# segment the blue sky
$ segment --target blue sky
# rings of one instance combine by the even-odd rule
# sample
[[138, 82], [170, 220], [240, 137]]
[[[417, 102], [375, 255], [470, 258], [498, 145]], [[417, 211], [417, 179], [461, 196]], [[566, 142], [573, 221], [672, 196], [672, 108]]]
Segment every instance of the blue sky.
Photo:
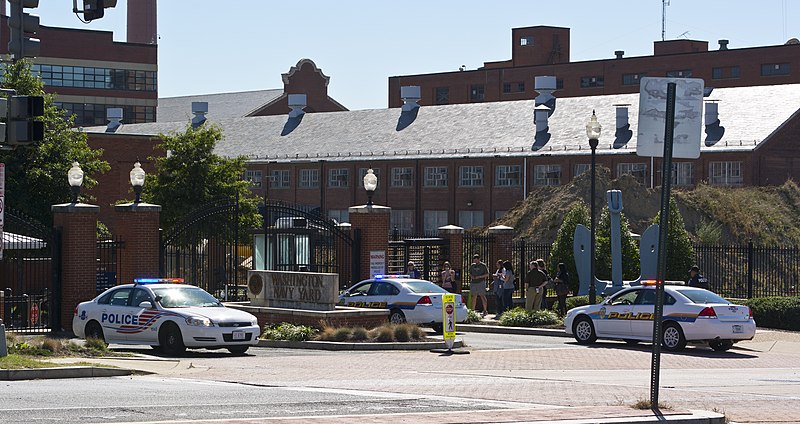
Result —
[[[653, 42], [662, 38], [662, 0], [549, 1], [375, 1], [263, 1], [159, 0], [158, 8], [159, 59], [159, 96], [164, 97], [196, 94], [282, 88], [281, 75], [302, 58], [310, 58], [330, 77], [329, 94], [351, 110], [387, 107], [388, 76], [457, 70], [461, 64], [472, 70], [486, 62], [511, 58], [511, 28], [538, 25], [571, 27], [571, 61], [612, 58], [615, 50], [625, 50], [626, 57], [652, 54]], [[782, 44], [792, 37], [800, 38], [800, 2], [788, 0], [692, 0], [672, 0], [667, 8], [667, 39], [688, 38], [709, 41], [709, 48], [716, 48], [718, 39], [730, 39], [730, 48]], [[107, 9], [105, 18], [84, 25], [74, 16], [70, 0], [43, 0], [35, 13], [40, 15], [42, 25], [114, 31], [115, 40], [124, 41], [126, 0], [119, 0], [116, 9]]]

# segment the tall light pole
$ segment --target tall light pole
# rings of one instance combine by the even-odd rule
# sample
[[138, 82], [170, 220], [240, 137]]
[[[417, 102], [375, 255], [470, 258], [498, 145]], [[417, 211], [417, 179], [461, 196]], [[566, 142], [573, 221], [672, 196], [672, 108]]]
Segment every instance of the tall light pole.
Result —
[[590, 196], [591, 214], [590, 235], [591, 233], [590, 252], [590, 273], [589, 300], [590, 304], [595, 304], [596, 300], [595, 269], [596, 238], [595, 209], [595, 193], [596, 171], [596, 149], [599, 143], [599, 139], [601, 132], [601, 126], [596, 117], [594, 109], [592, 115], [586, 126], [586, 130], [591, 150], [591, 191]]

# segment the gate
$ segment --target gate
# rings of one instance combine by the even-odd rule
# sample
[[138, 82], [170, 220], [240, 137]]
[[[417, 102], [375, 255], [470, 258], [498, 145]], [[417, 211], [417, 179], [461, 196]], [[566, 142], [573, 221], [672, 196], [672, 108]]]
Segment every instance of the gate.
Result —
[[473, 262], [473, 255], [478, 254], [483, 262], [487, 265], [490, 275], [496, 271], [495, 265], [495, 261], [502, 258], [491, 258], [494, 239], [492, 235], [486, 235], [465, 233], [462, 242], [462, 248], [463, 256], [460, 260], [461, 267], [464, 271], [465, 275], [461, 280], [463, 290], [469, 290], [470, 281], [469, 274], [469, 268]]
[[255, 269], [286, 271], [301, 271], [339, 274], [340, 288], [345, 288], [358, 281], [360, 273], [360, 236], [358, 232], [350, 233], [349, 226], [340, 226], [333, 221], [322, 216], [318, 209], [300, 206], [278, 201], [267, 201], [259, 207], [263, 220], [262, 229], [254, 234], [253, 238], [255, 265]]
[[427, 280], [441, 284], [441, 267], [445, 261], [450, 261], [452, 269], [457, 270], [456, 281], [461, 277], [463, 268], [459, 268], [459, 260], [449, 258], [450, 247], [448, 240], [441, 238], [407, 238], [399, 241], [395, 232], [389, 242], [387, 263], [388, 265], [387, 274], [406, 274], [406, 266], [409, 261], [414, 262], [416, 267], [421, 273], [421, 279]]
[[183, 278], [187, 284], [192, 284], [202, 288], [220, 299], [233, 301], [244, 300], [246, 296], [246, 281], [239, 269], [246, 265], [247, 258], [239, 256], [239, 206], [238, 199], [222, 199], [207, 203], [191, 213], [175, 226], [161, 234], [160, 271], [162, 277]]
[[47, 227], [18, 211], [7, 207], [4, 214], [3, 257], [0, 261], [0, 287], [3, 291], [3, 322], [7, 329], [17, 331], [47, 331], [61, 328], [60, 317], [60, 234], [55, 230]]

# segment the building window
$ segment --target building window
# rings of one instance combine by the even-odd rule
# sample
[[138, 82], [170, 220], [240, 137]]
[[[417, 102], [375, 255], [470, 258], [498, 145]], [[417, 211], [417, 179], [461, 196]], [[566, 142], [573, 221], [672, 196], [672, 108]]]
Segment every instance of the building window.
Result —
[[270, 183], [270, 188], [280, 189], [289, 188], [290, 182], [290, 174], [289, 170], [272, 170], [271, 174]]
[[338, 169], [329, 169], [329, 177], [328, 186], [333, 188], [338, 187], [348, 187], [348, 178], [349, 170], [345, 168]]
[[625, 85], [639, 85], [640, 83], [640, 79], [645, 76], [647, 75], [643, 73], [639, 74], [623, 74], [622, 79], [622, 84]]
[[576, 164], [574, 168], [574, 177], [576, 177], [581, 174], [585, 172], [590, 170], [590, 164]]
[[424, 172], [425, 172], [424, 185], [426, 187], [447, 187], [448, 183], [448, 171], [447, 167], [425, 167]]
[[396, 167], [392, 169], [391, 187], [412, 187], [412, 167]]
[[523, 46], [532, 46], [534, 43], [534, 37], [532, 36], [527, 36], [525, 37], [521, 37], [520, 40], [520, 45]]
[[251, 188], [261, 188], [262, 184], [262, 171], [258, 170], [246, 170], [244, 179], [250, 182]]
[[539, 186], [556, 186], [560, 185], [561, 177], [561, 166], [557, 164], [550, 165], [538, 165], [534, 166], [534, 185]]
[[495, 213], [495, 221], [499, 220], [500, 219], [505, 216], [508, 211], [506, 210], [496, 210]]
[[525, 92], [525, 83], [524, 81], [522, 82], [518, 82], [517, 85], [517, 91], [520, 92]]
[[108, 104], [71, 103], [65, 102], [53, 102], [54, 106], [64, 111], [67, 116], [74, 115], [73, 126], [103, 126], [107, 124], [106, 114], [108, 108], [123, 108], [123, 124], [144, 123], [155, 122], [156, 116], [156, 108], [153, 106], [132, 106]]
[[730, 67], [716, 67], [712, 68], [712, 79], [725, 79], [740, 78], [740, 66], [732, 66]]
[[483, 102], [485, 98], [484, 84], [477, 84], [471, 86], [470, 91], [470, 102]]
[[448, 225], [448, 210], [424, 210], [424, 232], [427, 234], [435, 234], [438, 230], [438, 228]]
[[40, 76], [45, 86], [58, 87], [70, 87], [134, 91], [146, 91], [155, 92], [157, 88], [157, 71], [150, 71], [104, 68], [91, 67], [33, 64], [31, 68], [33, 74]]
[[301, 169], [300, 172], [299, 188], [319, 188], [319, 169]]
[[618, 178], [625, 174], [629, 174], [642, 184], [645, 184], [645, 181], [647, 168], [645, 163], [620, 163], [617, 167], [617, 176]]
[[585, 77], [581, 77], [580, 82], [580, 87], [583, 88], [604, 87], [604, 76], [587, 76]]
[[717, 185], [740, 185], [743, 183], [742, 170], [742, 162], [738, 161], [729, 161], [725, 162], [710, 162], [710, 184]]
[[790, 63], [783, 63], [781, 64], [761, 64], [761, 76], [790, 75]]
[[402, 232], [413, 232], [413, 218], [414, 210], [408, 210], [392, 209], [390, 217], [390, 225], [392, 229], [396, 228]]
[[674, 185], [679, 186], [689, 186], [694, 184], [693, 169], [693, 162], [672, 162], [672, 181]]
[[686, 69], [682, 70], [677, 70], [667, 71], [666, 73], [666, 77], [677, 78], [688, 78], [692, 76], [692, 70], [690, 69]]
[[349, 214], [347, 209], [341, 209], [343, 210], [336, 209], [332, 209], [327, 212], [329, 218], [334, 220], [339, 223], [349, 222]]
[[449, 104], [449, 87], [439, 87], [435, 89], [435, 105], [444, 105]]
[[557, 78], [556, 83], [556, 88], [558, 89], [562, 89], [564, 88], [564, 84], [563, 79]]
[[521, 185], [521, 165], [498, 165], [496, 168], [496, 178], [495, 185], [498, 186], [508, 187]]
[[512, 93], [511, 92], [511, 83], [503, 83], [503, 87], [502, 89], [504, 94]]
[[460, 174], [459, 185], [469, 187], [479, 187], [483, 186], [483, 166], [460, 166]]
[[459, 212], [459, 226], [466, 229], [476, 227], [484, 227], [484, 215], [483, 211], [477, 211], [463, 210]]

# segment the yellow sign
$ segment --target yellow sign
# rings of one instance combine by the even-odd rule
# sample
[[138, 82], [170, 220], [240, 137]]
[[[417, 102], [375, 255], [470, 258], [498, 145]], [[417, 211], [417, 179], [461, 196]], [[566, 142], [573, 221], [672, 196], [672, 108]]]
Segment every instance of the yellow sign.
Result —
[[456, 327], [455, 304], [455, 294], [444, 294], [442, 298], [443, 328], [443, 333], [444, 339], [449, 349], [451, 350], [456, 336]]

